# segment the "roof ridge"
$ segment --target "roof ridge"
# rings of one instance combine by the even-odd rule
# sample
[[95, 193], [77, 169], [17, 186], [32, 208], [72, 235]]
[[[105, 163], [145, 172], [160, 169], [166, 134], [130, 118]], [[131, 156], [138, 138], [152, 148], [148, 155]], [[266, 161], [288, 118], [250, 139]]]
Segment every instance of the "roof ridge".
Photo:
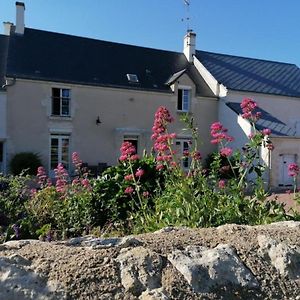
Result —
[[220, 55], [225, 56], [234, 57], [246, 59], [253, 60], [261, 61], [274, 63], [295, 66], [298, 68], [299, 68], [296, 64], [285, 62], [278, 61], [265, 59], [260, 58], [248, 57], [244, 56], [236, 55], [221, 53], [214, 52], [202, 50], [195, 50], [198, 52], [204, 52], [204, 53]]
[[25, 31], [26, 29], [29, 30], [43, 32], [52, 34], [56, 34], [58, 35], [71, 37], [75, 38], [88, 40], [101, 42], [109, 44], [114, 44], [126, 46], [139, 48], [157, 51], [161, 51], [171, 53], [179, 54], [183, 54], [183, 52], [180, 52], [169, 50], [154, 48], [142, 46], [130, 44], [127, 44], [118, 42], [103, 40], [95, 38], [90, 37], [86, 37], [70, 34], [57, 32], [45, 30], [38, 29], [27, 27], [25, 27]]

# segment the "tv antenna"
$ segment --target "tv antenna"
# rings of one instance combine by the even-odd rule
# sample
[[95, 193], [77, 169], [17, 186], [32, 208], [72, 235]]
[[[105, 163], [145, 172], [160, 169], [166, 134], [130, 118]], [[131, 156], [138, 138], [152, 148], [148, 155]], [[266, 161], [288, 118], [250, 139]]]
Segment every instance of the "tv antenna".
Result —
[[183, 0], [184, 5], [186, 10], [186, 16], [180, 20], [182, 20], [182, 22], [186, 22], [187, 27], [187, 31], [190, 31], [190, 4], [191, 0]]

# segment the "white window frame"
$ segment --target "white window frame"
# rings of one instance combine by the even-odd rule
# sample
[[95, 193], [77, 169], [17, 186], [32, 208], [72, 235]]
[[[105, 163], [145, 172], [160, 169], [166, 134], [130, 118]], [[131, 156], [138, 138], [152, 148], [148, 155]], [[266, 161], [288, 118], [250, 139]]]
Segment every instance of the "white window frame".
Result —
[[[183, 86], [179, 85], [177, 91], [177, 98], [176, 107], [178, 112], [189, 112], [191, 107], [192, 89], [190, 86]], [[179, 107], [179, 101], [181, 101], [181, 110]], [[178, 91], [181, 91], [181, 100], [180, 97], [180, 92]]]
[[[62, 163], [63, 163], [67, 171], [70, 171], [70, 156], [71, 158], [70, 152], [71, 154], [70, 147], [70, 135], [66, 134], [52, 134], [50, 135], [49, 146], [49, 163], [50, 177], [54, 177], [54, 168], [56, 168], [57, 164]], [[52, 140], [54, 139], [58, 139], [58, 146], [57, 159], [57, 163], [56, 165], [52, 167], [52, 154], [51, 150], [52, 146]], [[62, 145], [63, 147], [63, 140], [68, 140], [68, 150], [67, 159], [68, 159], [67, 163], [64, 163], [63, 156]]]
[[[56, 117], [71, 117], [71, 89], [66, 87], [52, 87], [51, 90], [51, 116]], [[59, 90], [59, 101], [60, 103], [59, 114], [55, 114], [53, 110], [53, 108], [54, 98], [58, 98], [54, 96], [53, 90], [55, 89]], [[63, 100], [66, 99], [68, 100], [68, 112], [67, 114], [63, 114]], [[69, 92], [68, 97], [64, 97], [63, 95], [63, 91], [66, 90]]]

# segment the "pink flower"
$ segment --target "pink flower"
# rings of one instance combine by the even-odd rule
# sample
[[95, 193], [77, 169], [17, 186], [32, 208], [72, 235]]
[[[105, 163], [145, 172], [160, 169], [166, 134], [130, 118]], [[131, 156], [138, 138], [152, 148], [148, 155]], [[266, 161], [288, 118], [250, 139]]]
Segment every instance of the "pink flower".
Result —
[[297, 177], [299, 173], [300, 170], [298, 165], [296, 163], [292, 163], [288, 165], [288, 175], [292, 177]]
[[225, 180], [219, 180], [218, 185], [218, 186], [220, 189], [224, 189], [226, 185], [226, 184]]
[[81, 168], [83, 161], [82, 163], [82, 159], [81, 161], [77, 152], [73, 152], [72, 155], [72, 162], [74, 165], [77, 172], [79, 172]]
[[263, 132], [262, 130], [263, 135], [268, 136], [271, 134], [271, 130], [267, 128], [265, 128], [264, 130], [263, 128]]
[[131, 186], [130, 186], [126, 188], [124, 192], [126, 194], [132, 194], [134, 190]]
[[156, 169], [157, 170], [159, 171], [165, 168], [164, 167], [162, 164], [157, 164]]
[[127, 175], [123, 178], [127, 181], [130, 181], [134, 179], [132, 178], [134, 178], [132, 174], [129, 174]]
[[249, 98], [244, 98], [240, 106], [242, 109], [242, 113], [243, 111], [242, 117], [245, 119], [247, 119], [252, 122], [256, 122], [261, 116], [261, 112], [254, 112], [257, 108], [258, 107], [256, 102]]
[[183, 152], [183, 156], [188, 157], [190, 153], [189, 152], [188, 150], [184, 150]]
[[42, 186], [46, 185], [48, 177], [47, 178], [46, 172], [44, 168], [45, 167], [40, 166], [37, 171], [38, 183], [41, 187]]
[[233, 152], [231, 148], [227, 147], [225, 147], [221, 149], [220, 152], [221, 156], [228, 157], [229, 157], [232, 153]]
[[73, 179], [72, 184], [72, 186], [78, 186], [80, 184], [80, 180], [78, 178], [74, 178], [76, 179]]
[[155, 114], [154, 124], [152, 128], [153, 133], [151, 137], [154, 142], [154, 149], [157, 153], [157, 161], [159, 162], [157, 166], [160, 171], [162, 164], [169, 165], [173, 159], [172, 155], [173, 151], [170, 146], [172, 139], [176, 138], [176, 133], [167, 134], [167, 125], [174, 121], [166, 107], [160, 106]]
[[85, 178], [81, 180], [82, 185], [86, 188], [89, 189], [91, 188], [89, 180], [86, 178]]
[[211, 130], [211, 135], [213, 139], [211, 141], [212, 144], [217, 144], [223, 141], [230, 142], [234, 140], [233, 137], [229, 136], [227, 133], [228, 130], [225, 128], [223, 126], [220, 122], [216, 122], [212, 124], [210, 128]]
[[61, 193], [65, 192], [66, 187], [68, 178], [68, 174], [62, 163], [59, 163], [56, 169], [54, 169], [56, 181], [56, 190]]
[[149, 197], [150, 193], [148, 191], [144, 191], [143, 194], [144, 197], [147, 198]]
[[145, 171], [144, 170], [139, 168], [136, 172], [135, 175], [135, 176], [140, 178], [141, 177], [145, 174]]
[[126, 141], [124, 142], [123, 142], [120, 149], [121, 153], [121, 155], [119, 159], [121, 161], [125, 161], [127, 159], [131, 159], [132, 156], [136, 154], [136, 150], [134, 146], [131, 142]]
[[198, 151], [196, 151], [192, 153], [192, 158], [195, 160], [201, 160], [202, 157], [200, 152]]

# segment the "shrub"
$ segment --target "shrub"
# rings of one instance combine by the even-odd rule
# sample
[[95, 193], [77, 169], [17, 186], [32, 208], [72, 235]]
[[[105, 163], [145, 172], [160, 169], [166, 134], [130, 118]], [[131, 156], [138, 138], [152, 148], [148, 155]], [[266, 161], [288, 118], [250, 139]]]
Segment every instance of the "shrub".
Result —
[[[164, 178], [163, 173], [156, 171], [156, 162], [153, 156], [144, 155], [142, 158], [131, 161], [124, 160], [117, 166], [108, 168], [102, 175], [102, 176], [95, 180], [93, 186], [93, 211], [96, 213], [93, 217], [93, 223], [99, 226], [115, 223], [128, 223], [123, 227], [129, 229], [128, 219], [133, 212], [138, 212], [140, 208], [137, 192], [131, 193], [124, 192], [130, 190], [133, 182], [133, 175], [139, 170], [143, 170], [143, 176], [140, 177], [139, 182], [139, 194], [148, 195], [149, 199], [154, 194], [158, 186], [163, 186]], [[149, 207], [153, 206], [153, 202], [148, 202]]]
[[26, 174], [33, 175], [35, 175], [38, 167], [41, 166], [41, 161], [38, 155], [39, 154], [28, 152], [22, 152], [14, 155], [10, 162], [10, 169], [13, 175], [18, 175], [22, 173], [22, 172]]

